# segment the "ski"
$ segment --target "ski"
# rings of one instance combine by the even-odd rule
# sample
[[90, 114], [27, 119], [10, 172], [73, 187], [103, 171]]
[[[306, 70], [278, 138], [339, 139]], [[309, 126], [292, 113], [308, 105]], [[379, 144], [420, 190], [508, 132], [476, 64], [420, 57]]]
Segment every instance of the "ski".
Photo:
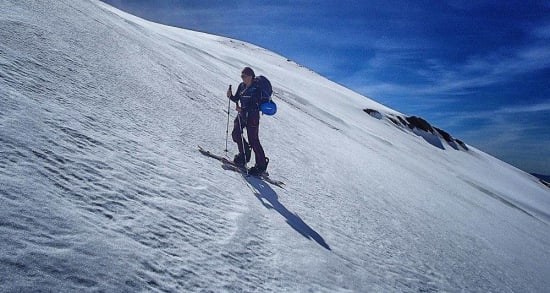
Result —
[[265, 172], [262, 174], [257, 176], [248, 174], [248, 172], [246, 168], [237, 165], [232, 161], [222, 156], [217, 155], [205, 149], [198, 145], [199, 152], [204, 155], [218, 160], [223, 163], [222, 167], [226, 170], [230, 170], [241, 173], [244, 176], [256, 177], [280, 188], [284, 188], [285, 183], [279, 180], [275, 180], [269, 177], [269, 173]]
[[224, 162], [222, 167], [226, 170], [230, 170], [241, 173], [243, 176], [248, 177], [254, 177], [281, 188], [284, 188], [285, 183], [284, 182], [279, 180], [275, 180], [269, 177], [269, 173], [265, 172], [263, 174], [259, 175], [254, 175], [248, 174], [246, 168], [241, 167], [237, 166], [231, 162], [232, 163], [228, 163]]
[[198, 147], [200, 152], [204, 155], [218, 160], [225, 164], [234, 165], [232, 166], [238, 167], [235, 163], [225, 157], [217, 155], [207, 150], [206, 150], [199, 145]]

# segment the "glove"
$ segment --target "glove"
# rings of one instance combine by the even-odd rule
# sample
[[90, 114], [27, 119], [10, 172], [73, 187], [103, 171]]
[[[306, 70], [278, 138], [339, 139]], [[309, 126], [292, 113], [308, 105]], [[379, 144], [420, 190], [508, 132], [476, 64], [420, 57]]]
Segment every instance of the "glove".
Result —
[[227, 91], [227, 97], [230, 98], [233, 96], [231, 86], [230, 84], [229, 87]]

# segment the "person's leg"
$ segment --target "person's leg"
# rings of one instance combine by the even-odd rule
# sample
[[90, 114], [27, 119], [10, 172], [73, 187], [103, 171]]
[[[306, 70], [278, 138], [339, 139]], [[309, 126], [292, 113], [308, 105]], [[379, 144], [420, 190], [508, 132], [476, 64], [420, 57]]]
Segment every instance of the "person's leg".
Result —
[[243, 140], [244, 140], [244, 147], [249, 148], [248, 143], [243, 138], [242, 135], [243, 131], [241, 127], [241, 123], [239, 121], [239, 116], [237, 116], [237, 117], [234, 121], [234, 127], [232, 133], [232, 137], [233, 141], [237, 144], [239, 152], [239, 154], [243, 154], [244, 153], [243, 144]]
[[255, 156], [256, 166], [260, 167], [264, 167], [266, 164], [266, 160], [264, 150], [260, 142], [259, 137], [259, 114], [257, 117], [253, 117], [249, 118], [247, 125], [248, 140], [254, 152]]

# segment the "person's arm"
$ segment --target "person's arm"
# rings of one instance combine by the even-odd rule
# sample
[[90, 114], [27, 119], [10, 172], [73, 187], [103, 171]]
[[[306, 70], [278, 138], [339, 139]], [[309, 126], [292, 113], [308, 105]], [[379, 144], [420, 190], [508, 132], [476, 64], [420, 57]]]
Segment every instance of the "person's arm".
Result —
[[228, 90], [227, 94], [228, 98], [232, 100], [232, 101], [236, 103], [240, 100], [241, 96], [240, 91], [241, 93], [241, 88], [242, 82], [238, 87], [235, 95], [232, 94], [231, 89]]

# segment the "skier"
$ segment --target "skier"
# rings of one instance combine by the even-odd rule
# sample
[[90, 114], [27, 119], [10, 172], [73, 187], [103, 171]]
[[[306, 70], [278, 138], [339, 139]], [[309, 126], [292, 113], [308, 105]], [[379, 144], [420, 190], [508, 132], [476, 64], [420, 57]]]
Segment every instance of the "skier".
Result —
[[[234, 96], [230, 87], [227, 92], [227, 97], [236, 103], [238, 114], [234, 122], [234, 127], [232, 133], [232, 139], [238, 145], [239, 153], [234, 158], [234, 163], [244, 167], [251, 157], [251, 152], [250, 147], [254, 151], [256, 164], [250, 169], [248, 173], [255, 176], [263, 174], [266, 171], [269, 160], [265, 155], [263, 148], [259, 140], [259, 129], [260, 111], [259, 107], [260, 101], [260, 90], [255, 80], [255, 72], [249, 67], [245, 67], [240, 74], [243, 81], [239, 86]], [[248, 143], [242, 136], [245, 127], [247, 129]]]

